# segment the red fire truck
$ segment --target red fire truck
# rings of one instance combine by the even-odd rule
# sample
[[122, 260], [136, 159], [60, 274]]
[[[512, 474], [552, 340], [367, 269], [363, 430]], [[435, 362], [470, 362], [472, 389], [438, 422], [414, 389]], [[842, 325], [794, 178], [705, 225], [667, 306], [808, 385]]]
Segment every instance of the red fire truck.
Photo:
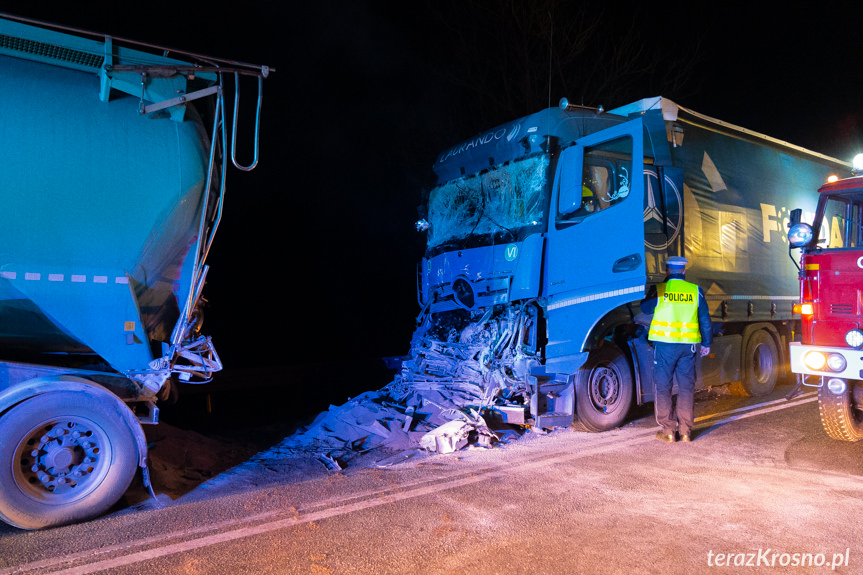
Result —
[[789, 227], [789, 247], [802, 249], [800, 265], [800, 303], [794, 306], [794, 311], [801, 314], [800, 342], [790, 343], [791, 370], [797, 374], [798, 385], [818, 386], [819, 411], [823, 427], [829, 436], [837, 440], [856, 441], [863, 439], [863, 153], [854, 158], [851, 178], [831, 180], [819, 189], [819, 199], [815, 214], [803, 215], [799, 209], [792, 212]]

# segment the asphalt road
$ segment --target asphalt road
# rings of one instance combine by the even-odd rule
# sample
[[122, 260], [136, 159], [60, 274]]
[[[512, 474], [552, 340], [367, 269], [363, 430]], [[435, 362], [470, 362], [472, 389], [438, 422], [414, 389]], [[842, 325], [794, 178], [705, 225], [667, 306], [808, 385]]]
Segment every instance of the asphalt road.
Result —
[[623, 428], [599, 435], [563, 429], [544, 436], [530, 434], [511, 444], [489, 450], [477, 448], [446, 455], [418, 458], [387, 468], [357, 468], [298, 481], [224, 494], [210, 489], [205, 497], [182, 498], [166, 508], [125, 511], [84, 524], [37, 532], [24, 532], [0, 525], [0, 575], [43, 573], [82, 574], [236, 574], [421, 573], [425, 574], [706, 573], [863, 573], [863, 445], [832, 441], [822, 432], [813, 393], [787, 403], [782, 397], [787, 387], [766, 398], [718, 397], [697, 402], [697, 436], [693, 444], [665, 444], [654, 439], [656, 426], [648, 409]]

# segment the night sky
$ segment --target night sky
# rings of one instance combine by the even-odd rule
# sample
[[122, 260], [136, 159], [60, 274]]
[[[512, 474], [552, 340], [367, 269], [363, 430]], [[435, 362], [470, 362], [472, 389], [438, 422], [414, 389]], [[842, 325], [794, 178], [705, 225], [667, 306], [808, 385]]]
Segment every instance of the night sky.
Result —
[[[484, 130], [568, 98], [571, 102], [611, 108], [659, 94], [701, 113], [845, 160], [863, 149], [863, 82], [855, 61], [861, 54], [859, 2], [821, 2], [802, 9], [789, 2], [657, 3], [596, 3], [605, 7], [549, 0], [521, 3], [505, 1], [281, 2], [261, 0], [126, 4], [94, 0], [71, 3], [0, 0], [0, 11], [215, 56], [270, 66], [277, 70], [265, 81], [260, 166], [249, 174], [229, 169], [225, 217], [211, 254], [206, 324], [227, 368], [353, 361], [407, 353], [416, 314], [416, 268], [425, 239], [412, 228], [423, 192], [432, 182], [430, 168], [439, 151]], [[244, 84], [243, 103], [253, 107], [255, 84]], [[241, 138], [240, 161], [250, 161], [251, 140]]]

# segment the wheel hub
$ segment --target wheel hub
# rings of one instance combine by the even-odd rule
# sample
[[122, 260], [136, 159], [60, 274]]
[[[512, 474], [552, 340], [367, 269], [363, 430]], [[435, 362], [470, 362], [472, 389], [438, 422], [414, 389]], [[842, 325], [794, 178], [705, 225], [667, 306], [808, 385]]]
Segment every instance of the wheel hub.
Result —
[[51, 423], [34, 429], [19, 447], [20, 461], [19, 476], [24, 482], [19, 482], [32, 495], [43, 497], [48, 494], [72, 497], [85, 490], [90, 478], [96, 468], [101, 466], [98, 436], [87, 424], [70, 419], [70, 420]]
[[595, 406], [602, 411], [606, 411], [618, 401], [620, 386], [616, 373], [610, 367], [600, 367], [595, 370], [591, 379], [590, 393], [591, 399]]
[[53, 469], [55, 474], [68, 473], [69, 469], [72, 465], [77, 455], [73, 447], [63, 446], [59, 445], [54, 441], [43, 448], [46, 452], [43, 458], [43, 464], [48, 468]]
[[769, 380], [773, 371], [773, 359], [771, 353], [766, 349], [764, 345], [759, 345], [755, 351], [755, 358], [754, 365], [757, 379], [760, 383], [764, 383]]

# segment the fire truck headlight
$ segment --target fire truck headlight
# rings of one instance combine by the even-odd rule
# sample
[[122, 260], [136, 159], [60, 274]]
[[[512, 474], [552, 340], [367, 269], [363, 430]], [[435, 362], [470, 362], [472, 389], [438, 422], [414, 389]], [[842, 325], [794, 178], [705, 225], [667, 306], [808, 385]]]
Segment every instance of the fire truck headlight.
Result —
[[818, 371], [823, 369], [826, 363], [826, 358], [824, 354], [820, 352], [814, 351], [806, 354], [804, 358], [804, 362], [810, 369]]
[[844, 357], [840, 354], [833, 353], [829, 355], [827, 359], [827, 367], [832, 371], [837, 372], [841, 372], [845, 370], [847, 363]]
[[847, 386], [845, 380], [840, 378], [830, 378], [827, 382], [827, 386], [830, 392], [836, 395], [841, 395], [846, 392]]
[[809, 244], [813, 236], [813, 231], [810, 225], [805, 223], [799, 223], [792, 226], [789, 231], [788, 236], [789, 242], [792, 248], [799, 248], [808, 244]]
[[848, 332], [845, 337], [845, 340], [848, 345], [853, 348], [860, 348], [863, 344], [863, 330], [855, 329]]
[[855, 172], [859, 172], [863, 171], [863, 154], [858, 154], [853, 157], [852, 163], [852, 170]]

